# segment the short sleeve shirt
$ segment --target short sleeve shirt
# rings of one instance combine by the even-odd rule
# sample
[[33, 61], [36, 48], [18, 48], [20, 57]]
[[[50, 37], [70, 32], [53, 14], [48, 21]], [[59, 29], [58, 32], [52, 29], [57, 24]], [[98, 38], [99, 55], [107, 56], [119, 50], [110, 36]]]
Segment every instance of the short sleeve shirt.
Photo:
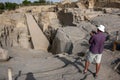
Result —
[[106, 37], [104, 33], [102, 32], [98, 32], [98, 33], [92, 36], [89, 41], [90, 45], [90, 48], [89, 48], [92, 53], [97, 54], [101, 54], [102, 53], [104, 48], [104, 44]]

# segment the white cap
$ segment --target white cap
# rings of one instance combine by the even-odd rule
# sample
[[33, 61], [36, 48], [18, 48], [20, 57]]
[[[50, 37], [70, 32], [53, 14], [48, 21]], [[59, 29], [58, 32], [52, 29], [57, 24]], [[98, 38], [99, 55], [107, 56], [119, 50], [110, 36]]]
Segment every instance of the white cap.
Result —
[[105, 32], [105, 26], [101, 25], [100, 25], [96, 28], [99, 28], [97, 29], [103, 32]]

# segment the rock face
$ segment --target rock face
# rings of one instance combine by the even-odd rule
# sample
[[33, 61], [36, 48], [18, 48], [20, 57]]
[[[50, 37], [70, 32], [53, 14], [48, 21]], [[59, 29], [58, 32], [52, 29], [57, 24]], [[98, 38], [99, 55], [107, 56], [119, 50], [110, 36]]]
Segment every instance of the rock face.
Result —
[[103, 16], [94, 17], [96, 18], [91, 19], [91, 23], [95, 25], [100, 25], [101, 24], [105, 26], [107, 31], [111, 33], [111, 32], [118, 31], [119, 31], [120, 23], [120, 16], [115, 15], [111, 15], [107, 14]]
[[31, 48], [29, 40], [29, 37], [27, 27], [24, 23], [18, 22], [20, 23], [17, 23], [16, 27], [18, 31], [19, 37], [18, 42], [20, 47], [23, 48]]
[[96, 26], [92, 24], [89, 22], [85, 21], [81, 21], [77, 27], [81, 27], [86, 33], [87, 34], [89, 34], [92, 30], [96, 31], [97, 30]]
[[39, 15], [39, 19], [38, 23], [40, 26], [40, 27], [43, 31], [43, 33], [46, 29], [47, 31], [49, 27], [53, 27], [52, 28], [56, 29], [60, 26], [61, 26], [57, 17], [57, 14], [54, 12], [41, 12]]
[[39, 19], [38, 23], [40, 27], [44, 33], [47, 37], [50, 42], [51, 43], [53, 39], [56, 32], [57, 28], [61, 27], [61, 25], [57, 16], [57, 13], [53, 12], [41, 12], [39, 15]]
[[74, 54], [78, 53], [84, 49], [85, 49], [85, 46], [83, 46], [81, 47], [82, 44], [84, 40], [85, 35], [86, 35], [83, 29], [82, 28], [72, 27], [66, 27], [58, 29], [57, 33], [54, 40], [53, 39], [52, 50], [54, 54], [56, 54], [64, 52], [71, 54], [72, 53], [76, 53]]
[[12, 13], [14, 14], [8, 13], [10, 14], [5, 14], [0, 16], [2, 21], [5, 23], [2, 23], [1, 21], [0, 26], [1, 24], [0, 29], [0, 46], [3, 48], [17, 47], [26, 48], [31, 48], [30, 41], [29, 43], [29, 38], [27, 26], [25, 23], [25, 19], [24, 14], [20, 13]]
[[5, 50], [1, 48], [0, 49], [0, 61], [4, 61], [8, 60], [9, 56], [8, 57], [8, 52]]
[[77, 2], [76, 4], [78, 8], [82, 9], [86, 9], [85, 3], [84, 5], [82, 2]]
[[93, 9], [95, 4], [95, 0], [89, 0], [89, 8]]

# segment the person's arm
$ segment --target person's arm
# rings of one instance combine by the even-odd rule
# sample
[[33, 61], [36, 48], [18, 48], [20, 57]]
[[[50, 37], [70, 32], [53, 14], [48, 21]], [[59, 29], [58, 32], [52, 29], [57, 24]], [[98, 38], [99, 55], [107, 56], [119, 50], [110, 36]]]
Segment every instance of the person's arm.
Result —
[[89, 43], [90, 45], [93, 41], [94, 39], [94, 36], [90, 36], [92, 37], [89, 39]]

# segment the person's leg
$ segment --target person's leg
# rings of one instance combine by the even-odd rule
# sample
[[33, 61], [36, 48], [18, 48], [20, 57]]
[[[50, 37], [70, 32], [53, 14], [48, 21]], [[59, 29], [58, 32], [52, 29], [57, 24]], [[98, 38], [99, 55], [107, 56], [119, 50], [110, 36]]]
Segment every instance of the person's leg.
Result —
[[100, 69], [100, 65], [102, 65], [100, 63], [96, 63], [96, 74], [97, 76]]
[[85, 65], [84, 73], [86, 73], [88, 69], [90, 63], [91, 62], [87, 61], [86, 60]]
[[89, 51], [86, 58], [88, 59], [85, 61], [85, 65], [84, 72], [85, 74], [88, 70], [88, 68], [91, 62], [93, 61], [94, 55]]
[[96, 73], [95, 73], [97, 76], [100, 69], [101, 63], [102, 54], [97, 54], [96, 59]]
[[115, 51], [116, 49], [117, 44], [116, 41], [113, 43], [113, 47], [112, 51]]

